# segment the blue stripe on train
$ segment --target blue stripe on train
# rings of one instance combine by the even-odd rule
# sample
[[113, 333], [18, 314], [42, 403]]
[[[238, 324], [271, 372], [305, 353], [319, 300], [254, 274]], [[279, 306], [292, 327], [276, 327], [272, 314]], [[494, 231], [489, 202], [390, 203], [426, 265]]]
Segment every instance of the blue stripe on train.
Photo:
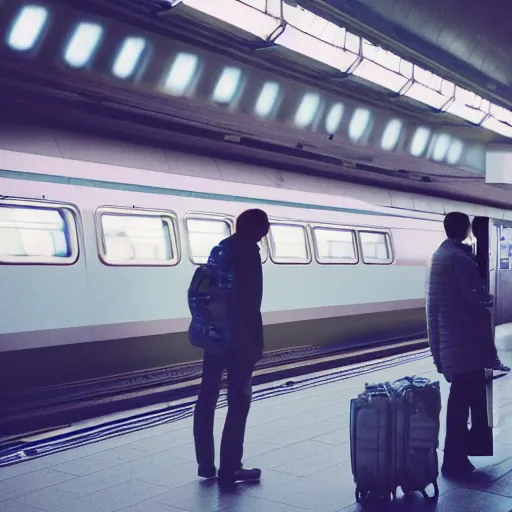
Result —
[[130, 184], [108, 181], [33, 173], [0, 169], [0, 178], [15, 179], [21, 180], [99, 188], [121, 191], [148, 193], [172, 196], [191, 197], [201, 199], [248, 203], [253, 203], [307, 209], [312, 209], [337, 212], [401, 218], [415, 218], [411, 215], [378, 212], [368, 210], [328, 206], [324, 205], [277, 200], [217, 193], [199, 192], [180, 189], [176, 189], [146, 185]]

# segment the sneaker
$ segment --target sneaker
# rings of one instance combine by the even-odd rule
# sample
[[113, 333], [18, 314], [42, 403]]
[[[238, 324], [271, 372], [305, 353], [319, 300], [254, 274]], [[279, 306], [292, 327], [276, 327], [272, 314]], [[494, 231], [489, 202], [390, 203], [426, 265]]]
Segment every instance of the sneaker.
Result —
[[198, 471], [198, 476], [202, 478], [209, 479], [214, 478], [216, 475], [216, 470], [215, 466], [211, 466], [207, 467], [203, 466], [199, 466]]
[[493, 367], [493, 376], [496, 377], [505, 375], [509, 373], [510, 372], [510, 368], [506, 366], [497, 358], [495, 363]]
[[261, 470], [256, 468], [250, 469], [244, 469], [242, 468], [231, 474], [223, 474], [220, 470], [219, 473], [218, 482], [221, 484], [233, 484], [237, 482], [242, 482], [259, 481], [261, 476]]

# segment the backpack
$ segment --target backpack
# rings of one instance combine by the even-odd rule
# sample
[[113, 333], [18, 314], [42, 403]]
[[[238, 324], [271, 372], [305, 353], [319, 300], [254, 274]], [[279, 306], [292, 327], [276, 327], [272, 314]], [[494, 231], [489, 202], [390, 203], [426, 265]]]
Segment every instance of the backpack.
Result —
[[236, 280], [230, 250], [225, 246], [216, 245], [212, 250], [207, 263], [197, 267], [188, 290], [188, 304], [192, 318], [188, 333], [191, 344], [206, 351], [215, 352], [223, 351], [234, 347], [235, 341], [235, 324], [237, 308], [236, 299]]

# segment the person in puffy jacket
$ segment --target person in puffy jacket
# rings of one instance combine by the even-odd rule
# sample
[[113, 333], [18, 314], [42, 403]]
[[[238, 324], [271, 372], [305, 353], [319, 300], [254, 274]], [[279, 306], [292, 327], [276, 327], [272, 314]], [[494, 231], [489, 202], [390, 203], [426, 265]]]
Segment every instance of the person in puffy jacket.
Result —
[[252, 392], [251, 380], [255, 364], [263, 356], [263, 327], [261, 311], [263, 288], [262, 263], [258, 243], [269, 231], [269, 221], [265, 212], [258, 209], [245, 210], [238, 218], [235, 234], [222, 241], [219, 245], [227, 247], [232, 261], [236, 284], [236, 295], [237, 310], [232, 312], [237, 334], [235, 347], [226, 351], [218, 352], [205, 351], [203, 361], [203, 373], [200, 391], [194, 414], [194, 435], [199, 477], [212, 478], [216, 476], [213, 427], [215, 410], [219, 394], [223, 372], [227, 369], [228, 391], [228, 410], [222, 437], [220, 452], [220, 465], [218, 475], [219, 484], [232, 484], [238, 481], [259, 480], [261, 473], [260, 469], [243, 469], [242, 464], [243, 446], [246, 422], [250, 407]]
[[[497, 356], [493, 338], [490, 313], [488, 308], [492, 306], [493, 300], [486, 290], [485, 284], [480, 275], [476, 261], [462, 243], [470, 233], [470, 218], [463, 213], [453, 212], [444, 217], [444, 226], [447, 238], [433, 255], [428, 276], [426, 304], [428, 336], [431, 352], [437, 369], [451, 384], [447, 410], [446, 435], [443, 468], [443, 473], [458, 475], [469, 473], [475, 469], [468, 458], [472, 439], [479, 439], [488, 428], [487, 419], [485, 368], [492, 368]], [[468, 421], [471, 409], [472, 427], [468, 432]]]

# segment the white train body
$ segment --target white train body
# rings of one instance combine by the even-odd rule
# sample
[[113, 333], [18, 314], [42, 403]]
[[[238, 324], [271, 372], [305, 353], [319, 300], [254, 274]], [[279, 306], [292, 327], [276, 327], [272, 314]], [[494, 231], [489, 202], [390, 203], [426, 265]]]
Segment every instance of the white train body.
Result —
[[[187, 289], [195, 267], [192, 258], [222, 238], [225, 226], [233, 226], [237, 215], [246, 208], [262, 207], [277, 226], [265, 242], [263, 313], [267, 351], [307, 345], [336, 343], [367, 344], [424, 332], [425, 277], [428, 260], [443, 238], [441, 200], [430, 200], [438, 214], [371, 205], [372, 189], [345, 185], [346, 190], [370, 196], [369, 202], [334, 194], [343, 184], [333, 181], [312, 179], [309, 186], [290, 188], [260, 178], [269, 170], [239, 166], [240, 176], [232, 163], [215, 162], [226, 167], [219, 174], [234, 173], [224, 179], [201, 177], [201, 169], [207, 169], [211, 159], [169, 152], [151, 153], [146, 149], [105, 143], [97, 152], [93, 142], [76, 138], [74, 149], [80, 147], [81, 157], [62, 149], [60, 156], [50, 156], [56, 143], [53, 134], [43, 146], [23, 141], [31, 150], [9, 147], [4, 136], [0, 146], [0, 220], [0, 280], [2, 284], [0, 330], [1, 373], [11, 387], [23, 389], [101, 377], [193, 361], [202, 355], [190, 346], [186, 334], [189, 322]], [[62, 211], [69, 230], [64, 235], [55, 228], [30, 225], [39, 208]], [[196, 233], [190, 242], [190, 219], [215, 221], [208, 224], [211, 236]], [[51, 237], [57, 256], [36, 255]], [[12, 221], [13, 207], [23, 207], [26, 217]], [[133, 215], [154, 219], [136, 228]], [[480, 213], [469, 205], [459, 205], [469, 213]], [[151, 225], [156, 229], [153, 239], [145, 227]], [[374, 236], [364, 233], [377, 233], [378, 244], [369, 243]], [[14, 236], [21, 238], [16, 250]], [[131, 155], [133, 167], [125, 165]], [[138, 254], [147, 259], [129, 259]], [[115, 165], [116, 153], [122, 165]], [[122, 214], [105, 221], [106, 216]]]

